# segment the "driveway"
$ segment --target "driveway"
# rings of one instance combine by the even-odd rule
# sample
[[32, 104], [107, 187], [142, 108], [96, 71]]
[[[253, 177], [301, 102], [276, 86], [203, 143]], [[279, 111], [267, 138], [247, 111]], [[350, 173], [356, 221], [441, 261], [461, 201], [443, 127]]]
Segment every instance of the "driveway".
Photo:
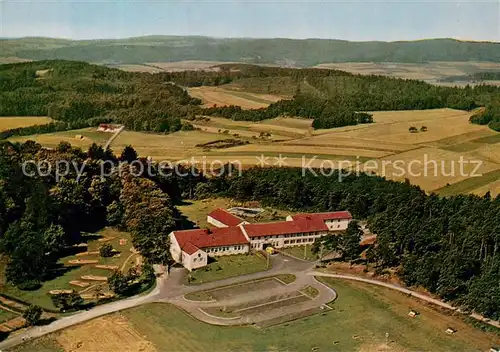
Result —
[[[331, 277], [346, 280], [352, 280], [380, 286], [399, 291], [417, 298], [451, 310], [459, 310], [446, 302], [422, 294], [401, 286], [380, 281], [351, 275], [330, 273], [314, 270], [315, 263], [308, 262], [279, 254], [272, 256], [272, 268], [266, 271], [198, 285], [187, 286], [183, 284], [186, 273], [186, 269], [172, 269], [169, 275], [162, 273], [162, 269], [158, 267], [155, 268], [159, 275], [155, 289], [146, 295], [141, 295], [96, 307], [90, 310], [81, 312], [55, 321], [49, 325], [31, 328], [18, 334], [14, 334], [0, 344], [0, 350], [16, 346], [26, 340], [42, 336], [107, 314], [149, 303], [158, 302], [168, 302], [182, 307], [201, 320], [214, 324], [222, 325], [220, 319], [211, 318], [197, 309], [208, 303], [196, 302], [188, 302], [182, 298], [187, 293], [203, 290], [208, 290], [224, 286], [237, 284], [246, 281], [260, 279], [281, 274], [294, 274], [297, 278], [295, 286], [290, 286], [282, 290], [295, 290], [301, 285], [309, 284], [320, 289], [319, 299], [310, 301], [317, 307], [320, 301], [326, 302], [337, 297], [332, 289], [325, 290], [323, 285], [314, 280], [315, 276]], [[470, 316], [485, 323], [500, 328], [500, 323], [486, 318], [477, 314], [471, 314]]]

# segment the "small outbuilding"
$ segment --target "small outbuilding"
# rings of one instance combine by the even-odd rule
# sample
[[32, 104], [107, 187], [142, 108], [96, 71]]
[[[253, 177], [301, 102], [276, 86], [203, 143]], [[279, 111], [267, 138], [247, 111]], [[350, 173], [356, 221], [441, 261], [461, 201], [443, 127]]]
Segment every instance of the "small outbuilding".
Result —
[[456, 333], [457, 331], [456, 329], [449, 327], [446, 331], [447, 334], [452, 335]]

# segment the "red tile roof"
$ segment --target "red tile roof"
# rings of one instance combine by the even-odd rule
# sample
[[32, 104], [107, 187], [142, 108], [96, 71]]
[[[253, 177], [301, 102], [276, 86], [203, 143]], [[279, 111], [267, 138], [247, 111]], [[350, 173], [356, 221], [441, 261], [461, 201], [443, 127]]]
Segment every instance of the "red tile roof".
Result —
[[293, 215], [292, 217], [294, 220], [308, 218], [314, 219], [313, 218], [319, 219], [323, 221], [331, 220], [344, 219], [352, 219], [352, 215], [347, 211], [338, 211], [336, 212], [312, 213], [304, 213]]
[[249, 237], [258, 237], [274, 235], [278, 235], [302, 233], [328, 231], [328, 228], [322, 220], [318, 218], [300, 218], [294, 221], [286, 221], [266, 223], [247, 224], [243, 225], [246, 232]]
[[242, 231], [239, 227], [228, 227], [226, 228], [216, 228], [212, 230], [200, 229], [178, 231], [174, 231], [173, 233], [182, 250], [191, 255], [200, 249], [211, 247], [228, 246], [233, 245], [248, 244], [249, 242], [244, 235]]
[[236, 226], [243, 222], [244, 220], [232, 214], [224, 209], [220, 208], [217, 208], [208, 214], [208, 216], [212, 217], [214, 219], [219, 221], [227, 226]]

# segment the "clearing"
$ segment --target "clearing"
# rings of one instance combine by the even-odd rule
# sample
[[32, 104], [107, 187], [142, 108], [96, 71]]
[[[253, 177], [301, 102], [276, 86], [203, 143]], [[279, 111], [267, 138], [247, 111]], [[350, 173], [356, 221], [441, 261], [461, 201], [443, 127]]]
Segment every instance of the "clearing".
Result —
[[[57, 351], [61, 349], [60, 336], [74, 336], [83, 348], [90, 345], [96, 336], [100, 336], [104, 346], [113, 346], [113, 350], [127, 350], [129, 344], [139, 341], [148, 341], [159, 351], [170, 351], [173, 345], [177, 351], [201, 351], [212, 350], [216, 345], [218, 350], [261, 351], [267, 350], [318, 351], [340, 350], [345, 351], [374, 351], [378, 350], [389, 351], [421, 350], [434, 351], [451, 351], [489, 350], [491, 346], [499, 343], [499, 336], [493, 333], [486, 333], [462, 321], [460, 317], [454, 317], [398, 292], [365, 284], [328, 279], [324, 281], [334, 287], [338, 294], [337, 300], [332, 304], [333, 310], [320, 314], [264, 329], [257, 329], [248, 326], [234, 327], [219, 327], [200, 322], [181, 310], [167, 304], [151, 304], [131, 309], [94, 320], [90, 323], [77, 326], [18, 347], [14, 351]], [[453, 327], [458, 331], [453, 335], [446, 335], [445, 330], [449, 327]], [[408, 316], [409, 309], [420, 313], [414, 319]], [[89, 333], [89, 324], [94, 324], [99, 330]], [[120, 324], [109, 324], [110, 319], [117, 319]], [[390, 333], [386, 344], [386, 333]], [[130, 334], [136, 336], [132, 341]]]
[[0, 131], [2, 131], [16, 128], [27, 127], [35, 125], [43, 125], [52, 122], [51, 118], [43, 116], [22, 116], [18, 117], [14, 116], [12, 117], [0, 117]]
[[201, 99], [205, 107], [224, 106], [235, 105], [240, 106], [244, 109], [255, 109], [264, 108], [275, 102], [276, 102], [284, 98], [279, 96], [268, 94], [259, 94], [227, 89], [218, 87], [201, 86], [203, 87], [188, 88], [188, 91], [191, 96]]

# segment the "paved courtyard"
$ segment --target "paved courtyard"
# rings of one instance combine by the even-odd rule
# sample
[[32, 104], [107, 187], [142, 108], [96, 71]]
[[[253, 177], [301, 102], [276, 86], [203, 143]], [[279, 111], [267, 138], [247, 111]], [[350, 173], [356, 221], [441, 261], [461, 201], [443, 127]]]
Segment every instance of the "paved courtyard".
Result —
[[[255, 324], [259, 326], [267, 326], [276, 324], [300, 317], [325, 311], [331, 309], [325, 304], [337, 298], [335, 291], [319, 282], [312, 276], [306, 274], [315, 264], [280, 255], [272, 256], [273, 264], [272, 270], [199, 285], [183, 286], [183, 277], [187, 273], [182, 269], [173, 271], [169, 280], [164, 282], [170, 289], [164, 288], [162, 291], [166, 296], [161, 300], [177, 305], [199, 320], [216, 325], [232, 325]], [[194, 301], [187, 299], [184, 294], [201, 291], [208, 297], [206, 301]], [[280, 274], [293, 274], [297, 277], [294, 282], [287, 284], [275, 276]], [[303, 290], [308, 286], [316, 293], [313, 297]]]

